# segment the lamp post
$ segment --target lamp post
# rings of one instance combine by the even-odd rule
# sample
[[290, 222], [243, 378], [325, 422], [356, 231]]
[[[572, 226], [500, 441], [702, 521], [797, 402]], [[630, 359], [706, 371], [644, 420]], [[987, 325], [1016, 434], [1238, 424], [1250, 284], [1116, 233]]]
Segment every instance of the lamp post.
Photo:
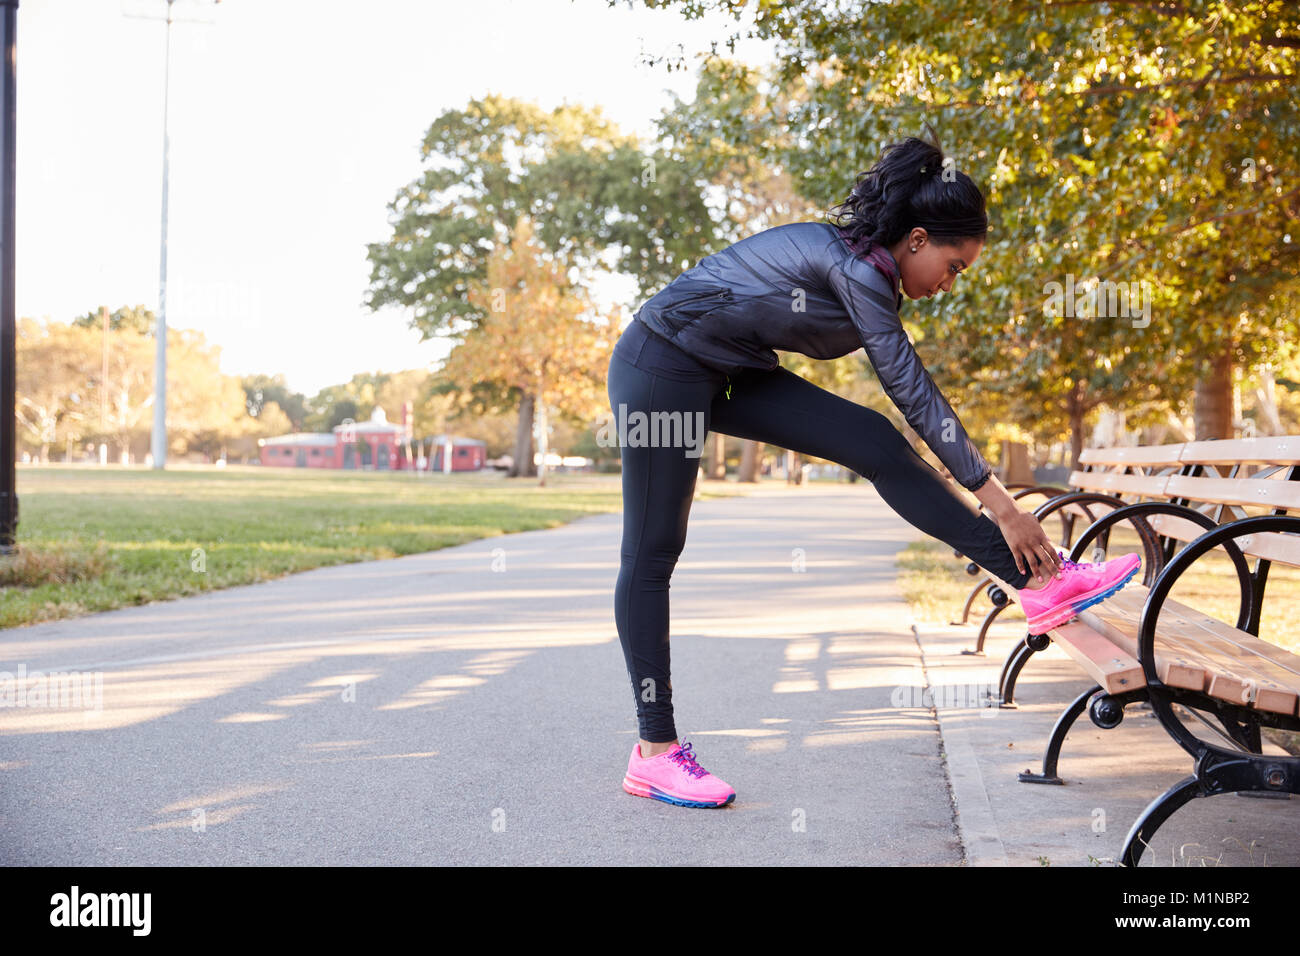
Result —
[[[154, 469], [165, 469], [167, 451], [166, 416], [167, 327], [166, 320], [169, 172], [169, 134], [168, 129], [169, 107], [170, 49], [170, 28], [173, 21], [172, 9], [177, 0], [167, 0], [164, 91], [163, 147], [159, 297], [155, 331], [156, 338], [154, 379], [153, 422], [151, 436], [151, 451]], [[154, 19], [158, 18], [126, 14], [133, 18]], [[213, 22], [209, 20], [192, 20], [180, 22]], [[222, 0], [212, 0], [218, 4]]]

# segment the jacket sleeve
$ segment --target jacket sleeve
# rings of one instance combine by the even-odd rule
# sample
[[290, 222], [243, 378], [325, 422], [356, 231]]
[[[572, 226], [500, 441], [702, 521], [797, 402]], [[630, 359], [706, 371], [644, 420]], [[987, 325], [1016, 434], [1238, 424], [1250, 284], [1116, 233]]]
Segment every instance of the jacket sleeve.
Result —
[[905, 418], [962, 486], [972, 491], [982, 486], [992, 473], [992, 468], [969, 438], [959, 419], [920, 360], [898, 318], [896, 291], [890, 288], [889, 280], [874, 266], [856, 257], [847, 256], [829, 267], [828, 278], [832, 291], [839, 299], [856, 327], [870, 361], [885, 392]]

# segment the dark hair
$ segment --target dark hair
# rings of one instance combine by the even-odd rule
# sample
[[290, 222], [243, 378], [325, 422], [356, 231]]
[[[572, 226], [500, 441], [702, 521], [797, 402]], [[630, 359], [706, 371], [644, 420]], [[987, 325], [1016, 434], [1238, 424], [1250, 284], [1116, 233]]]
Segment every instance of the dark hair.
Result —
[[989, 228], [983, 194], [967, 174], [954, 169], [945, 178], [944, 155], [939, 146], [916, 137], [909, 137], [903, 141], [885, 146], [879, 160], [867, 171], [859, 174], [849, 196], [830, 210], [829, 217], [859, 253], [874, 244], [891, 246], [917, 226], [922, 226], [939, 245], [953, 245], [966, 238], [984, 238]]

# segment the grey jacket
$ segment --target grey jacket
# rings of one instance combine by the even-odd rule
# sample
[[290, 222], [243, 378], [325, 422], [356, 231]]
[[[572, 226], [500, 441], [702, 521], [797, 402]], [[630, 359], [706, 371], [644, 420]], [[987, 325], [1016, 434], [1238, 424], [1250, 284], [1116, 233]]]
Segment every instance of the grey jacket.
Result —
[[703, 259], [642, 304], [634, 317], [674, 343], [704, 365], [732, 376], [745, 368], [774, 369], [780, 364], [774, 350], [792, 351], [820, 359], [836, 358], [864, 348], [885, 392], [962, 487], [973, 490], [984, 484], [993, 469], [970, 440], [960, 421], [919, 359], [897, 315], [902, 299], [896, 262], [888, 251], [878, 246], [859, 256], [833, 223], [801, 222], [774, 227], [745, 238]]

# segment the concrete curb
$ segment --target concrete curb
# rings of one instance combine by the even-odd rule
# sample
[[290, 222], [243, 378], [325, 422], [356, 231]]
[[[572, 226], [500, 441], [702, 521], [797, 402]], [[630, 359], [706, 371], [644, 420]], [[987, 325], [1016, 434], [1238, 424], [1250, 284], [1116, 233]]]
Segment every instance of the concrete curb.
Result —
[[[935, 710], [946, 760], [946, 768], [953, 797], [956, 826], [968, 866], [1008, 866], [1008, 861], [977, 758], [965, 729], [944, 707], [936, 706]], [[917, 623], [913, 621], [911, 628], [918, 641], [927, 688], [934, 688], [926, 652]]]

